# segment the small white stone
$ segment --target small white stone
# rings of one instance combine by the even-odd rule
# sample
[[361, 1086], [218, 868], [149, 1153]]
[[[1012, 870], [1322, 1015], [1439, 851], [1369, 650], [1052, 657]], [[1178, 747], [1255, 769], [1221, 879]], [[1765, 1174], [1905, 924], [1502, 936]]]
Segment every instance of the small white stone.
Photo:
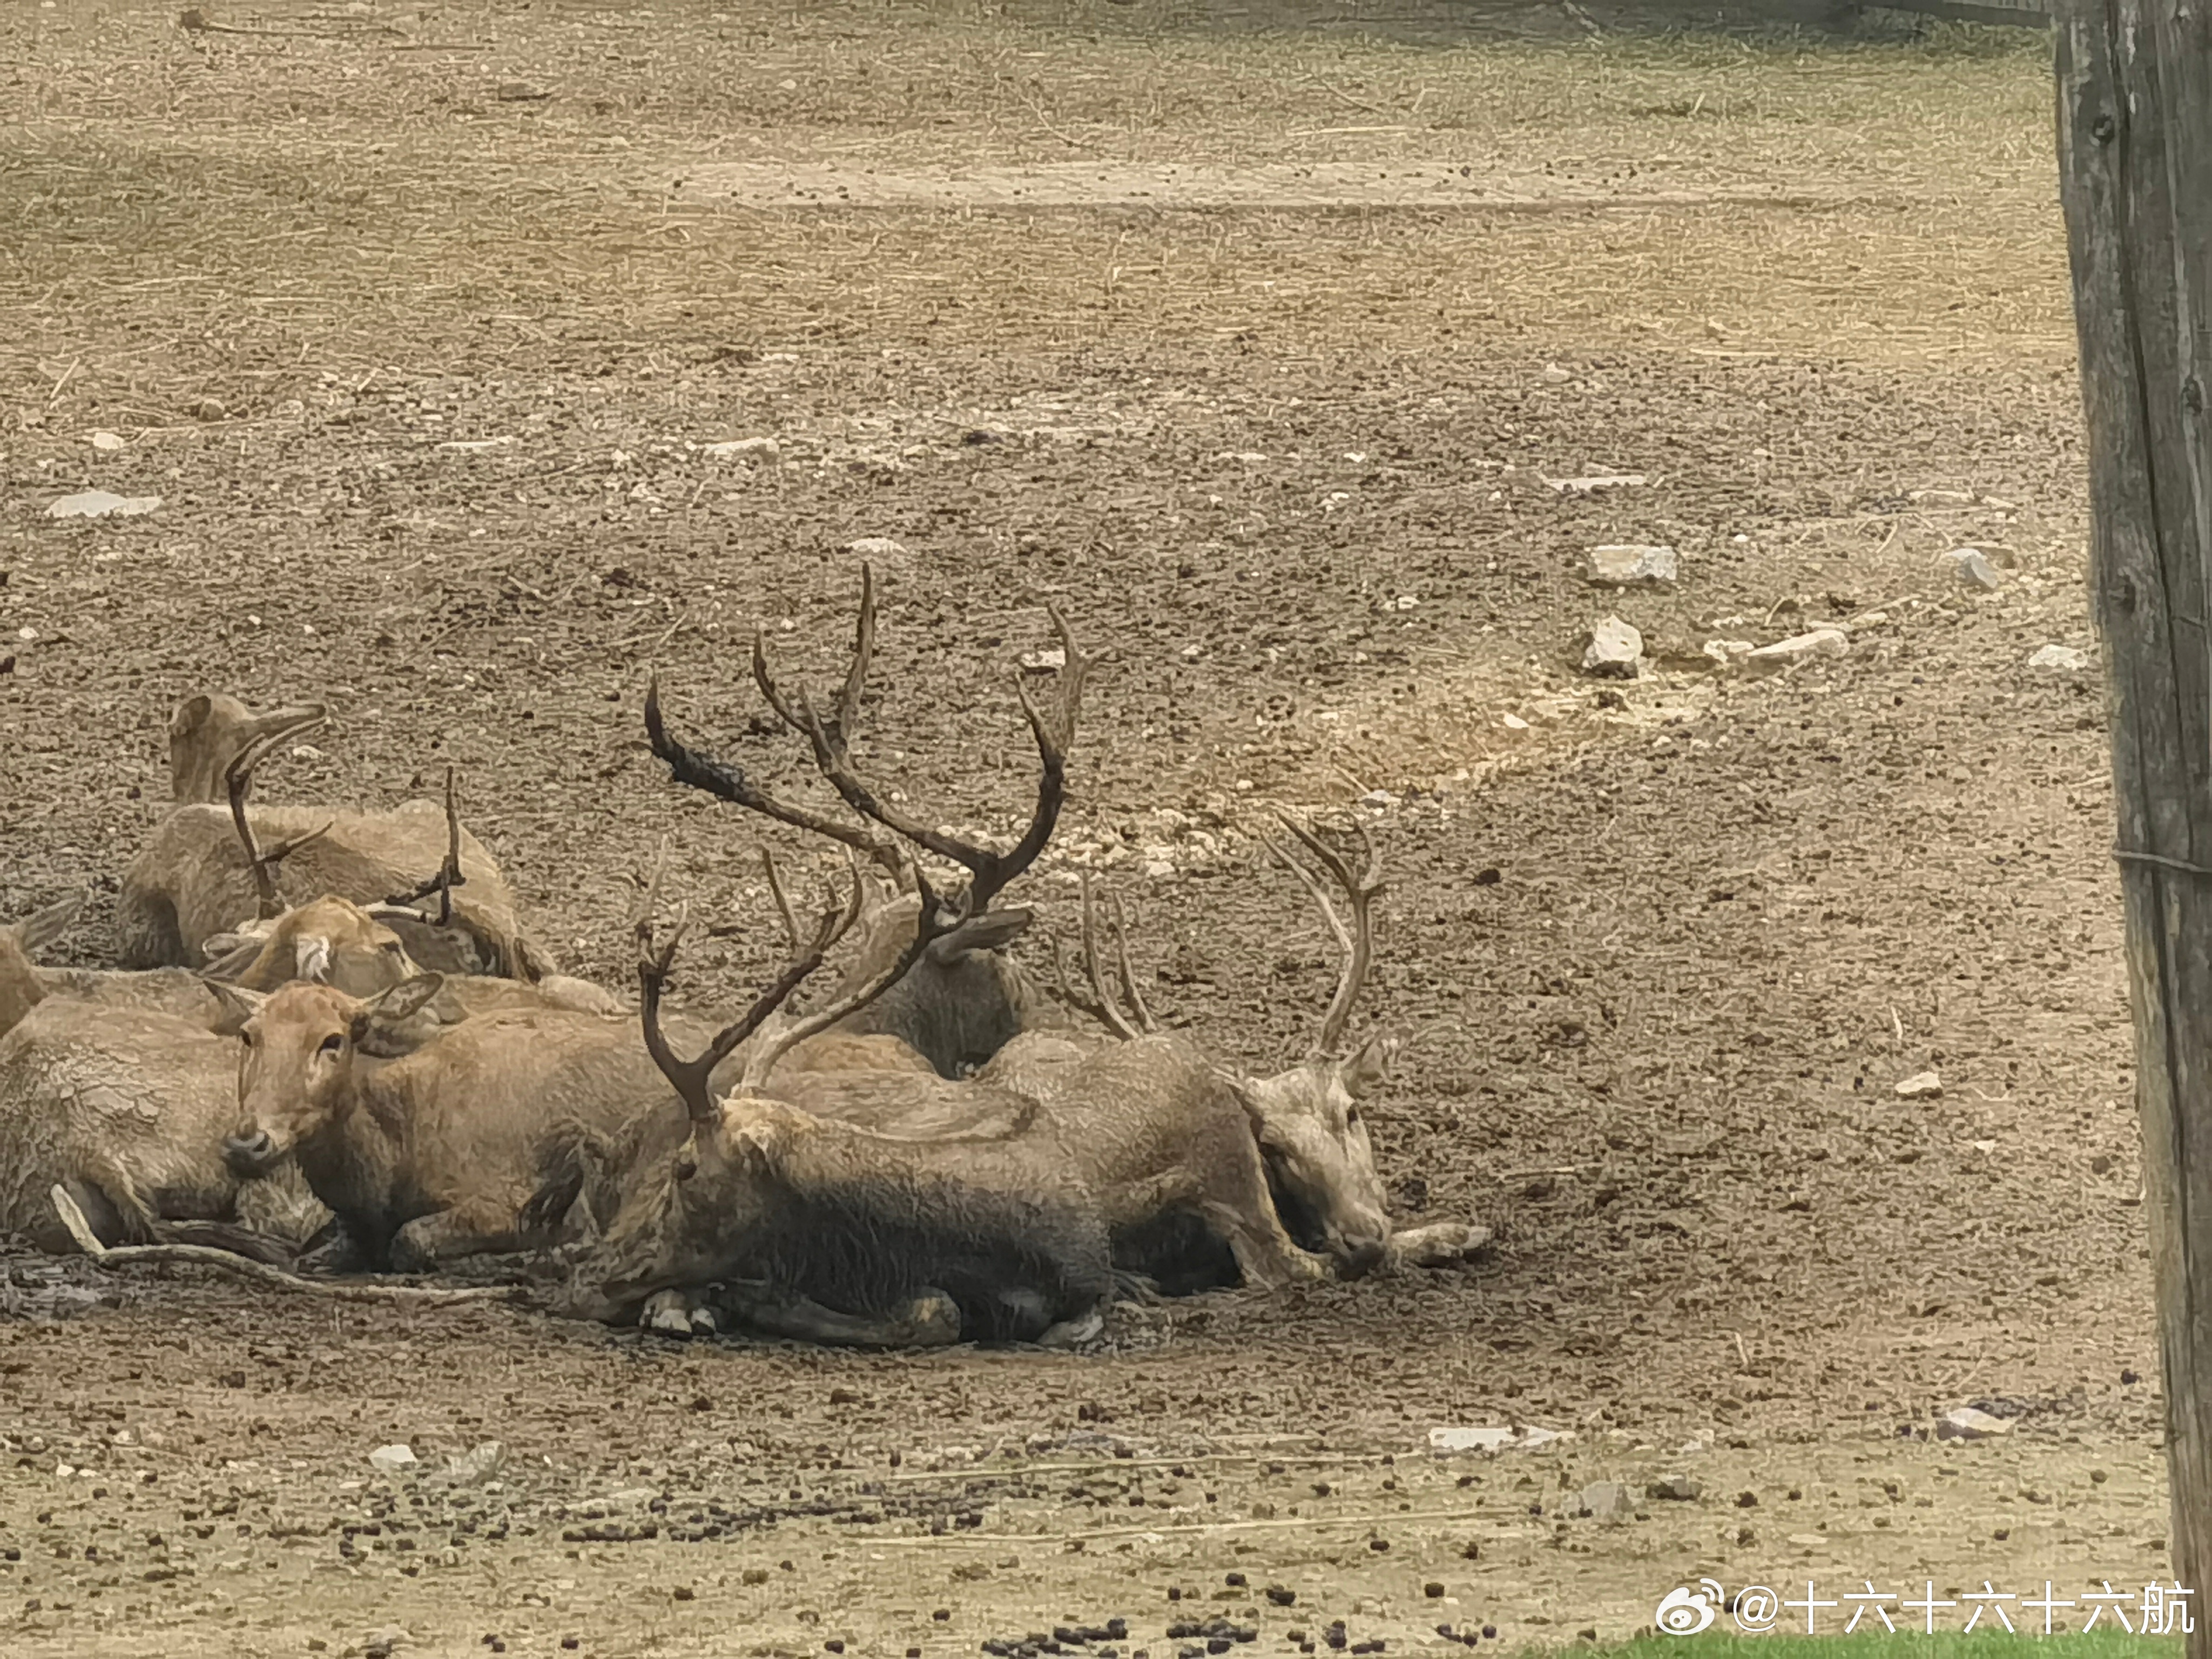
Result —
[[1744, 659], [1747, 667], [1773, 669], [1817, 658], [1844, 655], [1849, 649], [1849, 637], [1838, 628], [1821, 628], [1753, 650]]
[[1979, 549], [1963, 547], [1950, 550], [1940, 556], [1938, 562], [1948, 567], [1954, 578], [1962, 586], [1984, 591], [1994, 591], [2001, 586], [2002, 579]]
[[1663, 545], [1607, 544], [1591, 549], [1586, 578], [1592, 585], [1611, 586], [1638, 586], [1663, 588], [1673, 587], [1678, 577], [1679, 560], [1674, 547]]
[[1940, 1097], [1944, 1093], [1939, 1074], [1932, 1070], [1906, 1078], [1893, 1086], [1898, 1097], [1904, 1099], [1923, 1099]]
[[1958, 1407], [1946, 1413], [1936, 1424], [1936, 1435], [1938, 1439], [1976, 1441], [1997, 1437], [2008, 1434], [2013, 1425], [2012, 1422], [1972, 1407]]
[[2079, 648], [2052, 644], [2043, 647], [2032, 655], [2027, 665], [2030, 668], [2067, 672], [2079, 672], [2087, 667], [2087, 653]]
[[1587, 495], [1600, 490], [1644, 484], [1647, 481], [1644, 474], [1599, 474], [1565, 479], [1545, 479], [1546, 483], [1556, 492], [1565, 495]]
[[88, 442], [96, 450], [111, 453], [125, 448], [125, 441], [117, 434], [105, 430], [99, 430], [90, 434]]
[[1019, 658], [1020, 665], [1024, 671], [1041, 673], [1063, 669], [1066, 665], [1066, 653], [1064, 647], [1051, 647], [1023, 653]]
[[848, 544], [845, 550], [858, 556], [872, 559], [904, 557], [908, 552], [904, 545], [894, 539], [887, 537], [866, 537]]
[[711, 458], [720, 459], [744, 457], [774, 460], [780, 457], [780, 443], [774, 436], [757, 436], [748, 438], [714, 442], [703, 446], [703, 453]]
[[1635, 628], [1616, 617], [1605, 618], [1590, 631], [1581, 666], [1585, 673], [1600, 678], [1636, 678], [1643, 653], [1642, 635]]
[[50, 504], [46, 516], [58, 518], [142, 515], [154, 512], [161, 505], [162, 498], [157, 495], [127, 497], [100, 489], [63, 497]]
[[1530, 723], [1518, 715], [1509, 713], [1503, 716], [1503, 723], [1507, 729], [1516, 732], [1525, 732], [1531, 729]]
[[415, 1465], [417, 1460], [410, 1445], [403, 1443], [380, 1447], [368, 1455], [368, 1460], [374, 1468], [387, 1474], [395, 1473]]

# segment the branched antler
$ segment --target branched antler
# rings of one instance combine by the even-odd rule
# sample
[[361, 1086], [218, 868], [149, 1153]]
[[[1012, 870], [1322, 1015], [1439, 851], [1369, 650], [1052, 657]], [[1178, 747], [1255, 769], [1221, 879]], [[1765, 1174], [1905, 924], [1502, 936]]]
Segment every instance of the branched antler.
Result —
[[768, 666], [764, 635], [756, 630], [753, 673], [764, 697], [781, 720], [810, 739], [817, 768], [851, 809], [921, 848], [969, 871], [970, 879], [960, 908], [965, 916], [982, 915], [1006, 885], [1029, 868], [1050, 839], [1064, 800], [1066, 753], [1073, 747], [1084, 683], [1091, 662], [1080, 650], [1065, 618], [1055, 606], [1047, 607], [1065, 658], [1050, 712], [1040, 708], [1026, 684], [1017, 676], [1016, 690], [1037, 747], [1041, 769], [1036, 804], [1030, 823], [1014, 846], [1003, 853], [937, 830], [890, 803], [866, 783], [853, 762], [850, 744], [860, 726], [860, 708], [876, 635], [872, 568], [864, 563], [862, 592], [854, 653], [848, 673], [826, 718], [803, 691], [787, 696], [775, 682]]
[[[686, 906], [665, 943], [656, 946], [651, 907], [661, 878], [657, 868], [635, 925], [644, 1040], [649, 1054], [676, 1089], [694, 1123], [711, 1123], [716, 1114], [710, 1085], [713, 1073], [744, 1042], [759, 1033], [860, 919], [864, 896], [860, 872], [853, 869], [851, 890], [842, 902], [826, 907], [810, 936], [803, 935], [772, 858], [763, 853], [764, 872], [790, 940], [792, 956], [776, 978], [738, 1018], [723, 1028], [697, 1057], [686, 1060], [676, 1055], [659, 1022], [660, 1004], [689, 917]], [[789, 1048], [871, 1002], [905, 972], [930, 943], [957, 924], [917, 868], [913, 872], [922, 901], [915, 939], [896, 963], [820, 1011], [768, 1029], [748, 1055], [739, 1087], [748, 1092], [757, 1090]]]
[[1296, 877], [1319, 904], [1325, 920], [1346, 958], [1339, 984], [1326, 1014], [1314, 1051], [1318, 1057], [1336, 1050], [1368, 975], [1371, 957], [1370, 901], [1383, 890], [1381, 860], [1364, 826], [1356, 827], [1366, 865], [1356, 877], [1346, 860], [1310, 829], [1283, 812], [1277, 813], [1285, 826], [1310, 851], [1342, 889], [1349, 902], [1352, 920], [1348, 927], [1318, 878], [1280, 844], [1263, 834], [1260, 838], [1271, 854]]
[[285, 908], [276, 877], [283, 859], [329, 832], [336, 820], [329, 820], [315, 830], [288, 839], [264, 851], [258, 844], [246, 806], [253, 771], [280, 742], [321, 721], [324, 713], [318, 706], [293, 720], [264, 731], [234, 756], [225, 769], [225, 783], [233, 823], [241, 842], [248, 870], [256, 889], [258, 918], [265, 921], [282, 915]]
[[[894, 842], [864, 828], [782, 800], [752, 782], [741, 769], [678, 742], [667, 732], [661, 709], [657, 673], [649, 681], [644, 712], [648, 740], [655, 754], [669, 766], [673, 781], [802, 830], [825, 836], [856, 850], [898, 877], [904, 875], [906, 866]], [[757, 678], [765, 679], [760, 645], [756, 641]], [[795, 720], [780, 707], [777, 713]]]
[[1118, 894], [1114, 897], [1114, 921], [1121, 986], [1131, 1006], [1131, 1012], [1124, 1013], [1107, 984], [1105, 971], [1097, 945], [1098, 930], [1090, 875], [1086, 870], [1080, 877], [1080, 934], [1083, 969], [1090, 990], [1087, 997], [1069, 982], [1057, 938], [1052, 943], [1052, 957], [1058, 995], [1067, 1005], [1097, 1019], [1123, 1041], [1131, 1041], [1159, 1029], [1142, 996], [1129, 957], [1125, 915]]
[[449, 764], [447, 768], [445, 800], [448, 834], [446, 856], [439, 871], [409, 891], [388, 896], [384, 902], [399, 906], [411, 906], [434, 892], [440, 898], [437, 925], [443, 927], [452, 922], [452, 890], [467, 882], [460, 863], [460, 824], [457, 809], [455, 768]]

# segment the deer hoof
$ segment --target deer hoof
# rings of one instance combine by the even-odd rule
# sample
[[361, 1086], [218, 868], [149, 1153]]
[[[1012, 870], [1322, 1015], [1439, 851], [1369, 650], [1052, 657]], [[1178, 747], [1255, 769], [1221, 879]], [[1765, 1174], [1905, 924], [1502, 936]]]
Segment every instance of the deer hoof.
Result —
[[1048, 1328], [1037, 1339], [1038, 1346], [1051, 1349], [1072, 1348], [1093, 1340], [1102, 1334], [1105, 1323], [1103, 1311], [1094, 1309], [1076, 1318], [1060, 1322]]
[[896, 1323], [897, 1336], [902, 1346], [929, 1346], [951, 1345], [960, 1340], [961, 1319], [957, 1305], [946, 1293], [932, 1290], [914, 1298], [902, 1311]]
[[1490, 1228], [1474, 1224], [1444, 1223], [1413, 1230], [1393, 1238], [1389, 1252], [1393, 1265], [1427, 1267], [1438, 1267], [1454, 1265], [1480, 1255], [1488, 1249], [1494, 1237]]
[[712, 1316], [702, 1309], [694, 1309], [689, 1297], [681, 1291], [665, 1291], [649, 1299], [641, 1315], [640, 1324], [645, 1328], [669, 1335], [687, 1338], [694, 1334], [698, 1319], [704, 1315], [711, 1326]]

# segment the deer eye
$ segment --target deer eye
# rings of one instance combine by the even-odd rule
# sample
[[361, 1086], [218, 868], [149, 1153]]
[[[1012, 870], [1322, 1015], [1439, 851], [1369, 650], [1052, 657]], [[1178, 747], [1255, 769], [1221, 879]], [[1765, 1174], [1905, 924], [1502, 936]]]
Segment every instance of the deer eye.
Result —
[[1346, 1124], [1347, 1128], [1357, 1127], [1362, 1119], [1358, 1107], [1348, 1107], [1346, 1115]]
[[696, 1174], [698, 1166], [696, 1159], [686, 1156], [677, 1162], [673, 1172], [678, 1182], [688, 1182]]
[[319, 1055], [336, 1056], [343, 1050], [344, 1040], [343, 1034], [333, 1033], [324, 1039], [318, 1049]]
[[404, 954], [404, 948], [401, 943], [396, 939], [386, 943], [381, 948], [384, 953], [389, 957], [397, 957]]

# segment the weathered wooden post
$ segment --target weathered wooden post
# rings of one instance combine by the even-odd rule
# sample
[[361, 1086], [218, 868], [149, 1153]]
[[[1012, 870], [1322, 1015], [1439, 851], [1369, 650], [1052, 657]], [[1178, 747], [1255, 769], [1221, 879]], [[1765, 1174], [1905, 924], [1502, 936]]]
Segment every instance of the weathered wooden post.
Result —
[[2091, 470], [2093, 605], [2104, 643], [2147, 1192], [2160, 1327], [2172, 1504], [2171, 1564], [2179, 1583], [2193, 1590], [2189, 1659], [2212, 1659], [2212, 13], [2205, 0], [2062, 0], [2057, 21], [2061, 185], [2069, 228]]

